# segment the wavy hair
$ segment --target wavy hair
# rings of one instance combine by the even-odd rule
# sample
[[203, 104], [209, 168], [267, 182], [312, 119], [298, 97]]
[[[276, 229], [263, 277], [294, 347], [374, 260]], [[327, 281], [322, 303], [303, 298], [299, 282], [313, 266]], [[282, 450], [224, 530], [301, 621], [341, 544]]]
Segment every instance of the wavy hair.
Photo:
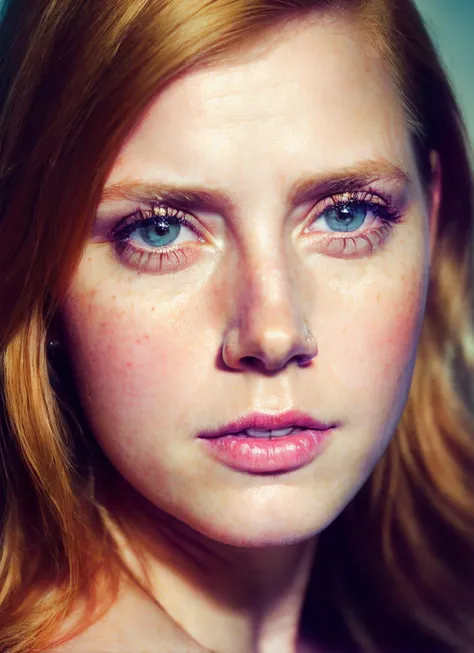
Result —
[[108, 608], [127, 569], [111, 532], [111, 522], [127, 525], [119, 504], [109, 511], [94, 481], [98, 467], [113, 473], [88, 430], [66, 360], [47, 353], [47, 340], [57, 327], [58, 305], [82, 255], [102, 189], [120, 147], [157, 92], [188, 70], [220, 61], [282, 21], [299, 20], [314, 11], [350, 12], [361, 24], [372, 44], [388, 61], [405, 109], [421, 176], [428, 192], [431, 182], [430, 152], [439, 153], [442, 191], [437, 239], [430, 275], [426, 310], [407, 404], [390, 445], [362, 490], [340, 516], [322, 533], [304, 604], [301, 627], [329, 649], [360, 653], [467, 652], [474, 644], [474, 461], [472, 372], [474, 365], [472, 295], [473, 187], [466, 135], [453, 93], [422, 21], [411, 0], [93, 0], [14, 0], [8, 4], [0, 29], [0, 462], [0, 650], [16, 653], [44, 650], [53, 644], [59, 627], [81, 603], [84, 609], [68, 636], [77, 633]]

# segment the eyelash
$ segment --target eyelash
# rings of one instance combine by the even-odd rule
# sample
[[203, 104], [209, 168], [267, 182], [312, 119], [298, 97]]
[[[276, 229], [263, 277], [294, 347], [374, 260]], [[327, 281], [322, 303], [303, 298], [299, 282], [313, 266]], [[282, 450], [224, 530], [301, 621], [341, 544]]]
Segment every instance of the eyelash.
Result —
[[337, 257], [365, 256], [382, 247], [392, 233], [394, 226], [402, 221], [402, 212], [395, 204], [391, 196], [384, 201], [372, 191], [347, 192], [335, 197], [324, 198], [322, 209], [319, 201], [317, 217], [312, 219], [310, 226], [330, 210], [337, 210], [351, 208], [364, 208], [366, 213], [373, 213], [378, 223], [376, 227], [362, 231], [356, 230], [349, 232], [351, 236], [338, 236], [336, 232], [331, 232], [331, 235], [320, 232], [319, 239], [330, 255]]
[[144, 210], [140, 209], [131, 215], [121, 220], [112, 231], [111, 240], [119, 257], [124, 263], [140, 272], [160, 273], [169, 269], [177, 269], [185, 266], [188, 261], [188, 254], [185, 248], [174, 246], [160, 251], [140, 249], [130, 244], [130, 235], [138, 229], [158, 224], [163, 219], [167, 222], [168, 226], [177, 225], [186, 227], [195, 233], [201, 243], [205, 242], [194, 225], [188, 220], [186, 212], [160, 202]]
[[[176, 225], [188, 227], [196, 236], [200, 243], [206, 242], [192, 222], [187, 219], [188, 213], [160, 202], [145, 209], [140, 209], [120, 221], [111, 232], [110, 239], [121, 261], [140, 272], [159, 273], [184, 267], [188, 262], [189, 248], [172, 245], [158, 251], [137, 248], [131, 244], [130, 237], [135, 231], [163, 222], [168, 226]], [[328, 197], [317, 203], [318, 213], [312, 219], [310, 226], [331, 210], [338, 212], [340, 209], [363, 208], [367, 214], [372, 212], [378, 223], [377, 227], [360, 232], [356, 230], [349, 232], [351, 236], [336, 236], [337, 232], [319, 232], [319, 241], [330, 255], [346, 257], [366, 255], [381, 247], [392, 233], [395, 224], [401, 221], [403, 214], [395, 207], [391, 198], [386, 202], [370, 190], [358, 192], [347, 192], [337, 196]], [[367, 221], [365, 215], [363, 224]], [[322, 201], [323, 207], [319, 208]]]

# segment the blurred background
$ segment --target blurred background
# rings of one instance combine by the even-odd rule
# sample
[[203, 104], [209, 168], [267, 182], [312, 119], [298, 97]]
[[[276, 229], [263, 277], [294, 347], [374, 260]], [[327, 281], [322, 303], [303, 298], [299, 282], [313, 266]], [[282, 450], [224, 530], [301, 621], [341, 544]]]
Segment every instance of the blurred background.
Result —
[[437, 45], [444, 63], [449, 73], [462, 109], [472, 145], [474, 146], [474, 0], [414, 0], [423, 16]]

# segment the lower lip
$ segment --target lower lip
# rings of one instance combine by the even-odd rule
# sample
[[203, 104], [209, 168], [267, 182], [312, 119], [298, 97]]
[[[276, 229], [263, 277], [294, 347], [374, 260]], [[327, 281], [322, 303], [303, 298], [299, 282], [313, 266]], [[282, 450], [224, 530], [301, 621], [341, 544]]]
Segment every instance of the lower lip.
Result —
[[254, 473], [280, 473], [294, 470], [309, 464], [322, 452], [323, 446], [334, 429], [330, 428], [325, 430], [302, 430], [292, 435], [272, 438], [257, 438], [246, 436], [230, 434], [215, 438], [210, 438], [202, 440], [212, 455], [223, 464], [236, 470]]

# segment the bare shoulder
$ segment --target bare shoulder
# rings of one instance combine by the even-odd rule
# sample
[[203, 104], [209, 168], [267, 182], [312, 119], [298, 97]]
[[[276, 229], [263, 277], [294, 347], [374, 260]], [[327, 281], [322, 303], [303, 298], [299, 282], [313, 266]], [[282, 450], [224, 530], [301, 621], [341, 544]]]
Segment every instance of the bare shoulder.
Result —
[[146, 597], [137, 592], [130, 591], [121, 593], [111, 608], [102, 618], [79, 635], [59, 646], [47, 650], [41, 653], [131, 653], [199, 653], [209, 653], [188, 636], [168, 615]]

